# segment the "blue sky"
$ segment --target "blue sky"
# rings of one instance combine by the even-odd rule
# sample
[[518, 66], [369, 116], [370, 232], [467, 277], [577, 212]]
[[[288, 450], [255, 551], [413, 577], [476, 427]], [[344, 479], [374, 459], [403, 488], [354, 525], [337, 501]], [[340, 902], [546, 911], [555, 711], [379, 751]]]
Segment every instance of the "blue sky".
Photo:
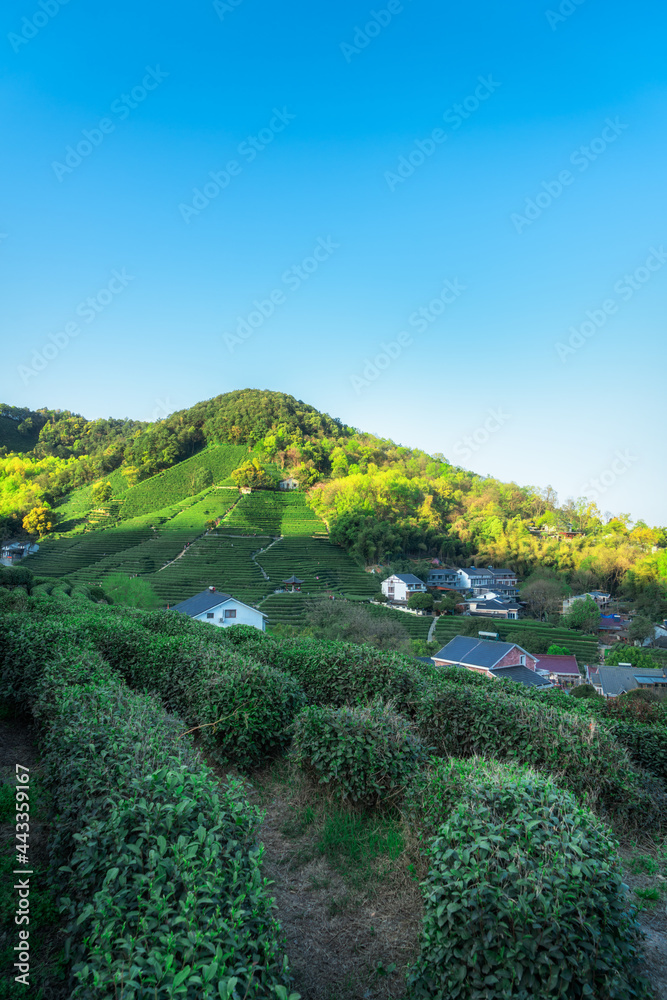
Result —
[[69, 408], [87, 415], [152, 419], [222, 392], [249, 386], [286, 391], [360, 428], [446, 456], [469, 469], [525, 484], [553, 485], [561, 498], [588, 494], [603, 509], [665, 525], [663, 443], [667, 250], [664, 184], [667, 76], [663, 40], [667, 14], [657, 0], [540, 3], [517, 0], [510, 7], [474, 0], [463, 9], [426, 0], [343, 0], [276, 5], [264, 0], [94, 5], [77, 0], [7, 0], [0, 16], [4, 152], [1, 176], [0, 241], [4, 307], [1, 398], [12, 404]]

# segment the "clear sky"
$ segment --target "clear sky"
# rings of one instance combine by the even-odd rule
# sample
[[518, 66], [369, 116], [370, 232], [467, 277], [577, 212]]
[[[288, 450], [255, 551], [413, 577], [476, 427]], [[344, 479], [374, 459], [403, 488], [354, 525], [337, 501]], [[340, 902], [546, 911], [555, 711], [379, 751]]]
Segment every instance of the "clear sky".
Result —
[[561, 499], [587, 494], [605, 509], [665, 525], [665, 289], [667, 281], [665, 7], [656, 0], [584, 0], [442, 3], [431, 0], [296, 0], [222, 0], [92, 3], [74, 0], [6, 0], [0, 15], [3, 137], [0, 225], [3, 318], [1, 399], [16, 405], [69, 408], [87, 415], [152, 419], [237, 387], [285, 390], [354, 426], [444, 455], [467, 468], [524, 484], [553, 485]]

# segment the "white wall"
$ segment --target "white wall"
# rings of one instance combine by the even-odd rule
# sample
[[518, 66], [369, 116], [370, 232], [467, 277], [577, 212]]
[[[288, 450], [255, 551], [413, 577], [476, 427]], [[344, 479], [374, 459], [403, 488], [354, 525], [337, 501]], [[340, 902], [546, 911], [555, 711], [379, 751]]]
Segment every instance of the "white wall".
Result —
[[[236, 600], [232, 599], [221, 605], [199, 615], [195, 616], [195, 620], [209, 623], [217, 626], [228, 627], [235, 624], [249, 625], [264, 631], [265, 627], [265, 620], [260, 612]], [[224, 618], [224, 610], [236, 610], [236, 618]], [[213, 618], [206, 617], [208, 613], [213, 613]]]

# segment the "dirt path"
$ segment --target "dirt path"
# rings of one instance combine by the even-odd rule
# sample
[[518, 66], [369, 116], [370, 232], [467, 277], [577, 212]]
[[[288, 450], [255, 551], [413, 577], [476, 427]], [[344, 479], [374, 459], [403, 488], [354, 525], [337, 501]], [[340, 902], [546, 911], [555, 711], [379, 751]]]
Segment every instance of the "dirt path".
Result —
[[257, 565], [265, 579], [269, 582], [270, 578], [262, 566], [257, 560], [257, 557], [269, 550], [273, 545], [282, 540], [284, 536], [279, 536], [274, 538], [270, 544], [259, 550], [251, 556], [251, 560]]

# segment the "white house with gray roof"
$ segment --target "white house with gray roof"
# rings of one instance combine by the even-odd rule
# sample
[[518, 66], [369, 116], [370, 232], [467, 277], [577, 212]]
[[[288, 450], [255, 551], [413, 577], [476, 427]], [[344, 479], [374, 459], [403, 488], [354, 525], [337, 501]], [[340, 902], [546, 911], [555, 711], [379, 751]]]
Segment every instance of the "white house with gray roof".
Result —
[[407, 604], [409, 597], [416, 593], [425, 593], [427, 589], [423, 581], [412, 574], [393, 574], [381, 583], [382, 593], [387, 597], [388, 601], [395, 603], [403, 603]]
[[240, 601], [229, 594], [218, 591], [212, 586], [174, 606], [172, 610], [185, 614], [195, 620], [212, 624], [219, 627], [227, 627], [237, 624], [249, 625], [263, 631], [265, 630], [267, 616], [259, 610]]

